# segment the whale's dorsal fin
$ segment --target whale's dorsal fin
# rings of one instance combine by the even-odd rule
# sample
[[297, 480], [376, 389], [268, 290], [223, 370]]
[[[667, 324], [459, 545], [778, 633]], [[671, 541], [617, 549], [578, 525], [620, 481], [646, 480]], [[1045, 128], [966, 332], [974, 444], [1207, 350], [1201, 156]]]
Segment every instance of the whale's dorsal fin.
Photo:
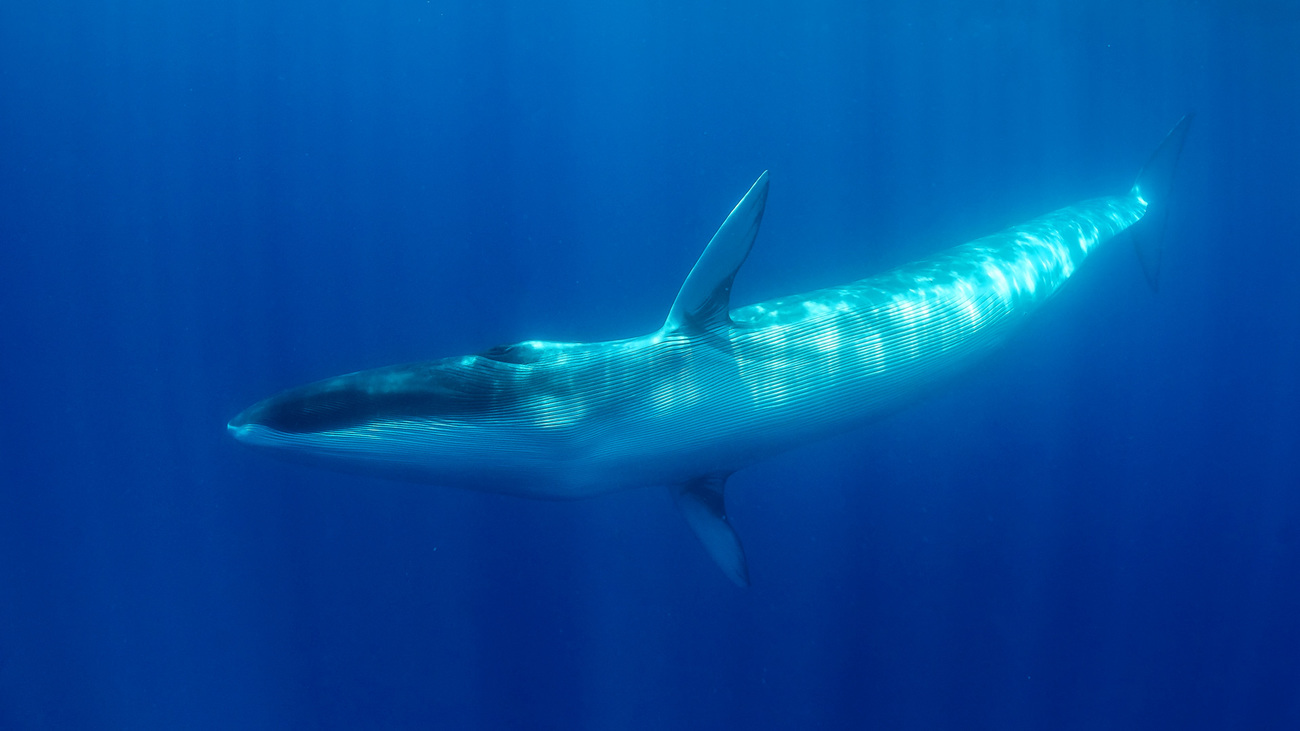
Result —
[[678, 293], [663, 329], [665, 331], [685, 331], [691, 333], [710, 332], [731, 324], [729, 316], [729, 298], [735, 274], [747, 257], [756, 236], [763, 213], [768, 189], [768, 174], [766, 170], [756, 181], [719, 228], [695, 264]]
[[744, 587], [749, 586], [749, 575], [742, 545], [735, 531], [731, 526], [725, 513], [724, 488], [730, 472], [720, 472], [703, 476], [673, 488], [672, 493], [679, 510], [715, 562], [737, 586]]

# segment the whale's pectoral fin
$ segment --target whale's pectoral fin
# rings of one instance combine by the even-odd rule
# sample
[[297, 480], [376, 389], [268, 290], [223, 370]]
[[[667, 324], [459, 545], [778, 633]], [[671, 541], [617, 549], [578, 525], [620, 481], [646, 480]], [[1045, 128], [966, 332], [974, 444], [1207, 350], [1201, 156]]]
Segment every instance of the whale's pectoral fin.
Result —
[[725, 513], [724, 494], [725, 482], [730, 473], [713, 473], [672, 488], [674, 499], [683, 516], [715, 562], [737, 586], [746, 587], [750, 583], [743, 548]]
[[729, 316], [729, 297], [736, 272], [745, 261], [756, 237], [763, 213], [768, 189], [768, 173], [764, 172], [732, 211], [715, 234], [695, 264], [678, 293], [663, 329], [667, 331], [685, 330], [693, 334], [709, 333], [731, 324]]

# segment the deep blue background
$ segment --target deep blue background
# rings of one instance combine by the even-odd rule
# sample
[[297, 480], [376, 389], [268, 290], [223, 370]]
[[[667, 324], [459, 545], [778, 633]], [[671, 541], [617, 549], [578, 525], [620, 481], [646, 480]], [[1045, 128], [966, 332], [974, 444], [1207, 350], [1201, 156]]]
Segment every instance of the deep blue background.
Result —
[[[1300, 726], [1300, 160], [1300, 19], [1290, 2], [916, 2], [258, 2], [178, 3], [8, 0], [0, 15], [0, 728], [1295, 728]], [[591, 340], [643, 334], [660, 325], [680, 281], [726, 211], [764, 168], [774, 181], [761, 236], [734, 294], [741, 303], [856, 279], [1082, 198], [1123, 189], [1166, 130], [1191, 108], [1199, 113], [1179, 170], [1161, 294], [1151, 295], [1124, 240], [1099, 254], [1009, 347], [939, 396], [894, 418], [738, 473], [730, 482], [729, 510], [746, 543], [755, 586], [738, 591], [715, 569], [659, 489], [559, 505], [345, 476], [280, 463], [234, 445], [223, 426], [241, 408], [280, 389], [339, 372], [466, 352], [525, 338]]]

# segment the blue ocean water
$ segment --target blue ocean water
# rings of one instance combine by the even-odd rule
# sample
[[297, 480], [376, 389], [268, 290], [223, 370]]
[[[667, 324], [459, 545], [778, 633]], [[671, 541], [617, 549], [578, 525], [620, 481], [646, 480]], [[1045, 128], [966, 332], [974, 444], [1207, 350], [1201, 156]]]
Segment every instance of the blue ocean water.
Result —
[[[965, 728], [1296, 728], [1300, 723], [1300, 149], [1300, 15], [1290, 2], [804, 2], [179, 2], [13, 2], [0, 11], [0, 728]], [[746, 544], [754, 586], [736, 590], [709, 561], [660, 489], [570, 503], [546, 503], [342, 475], [274, 461], [230, 441], [225, 421], [250, 403], [289, 386], [352, 370], [473, 351], [526, 338], [599, 341], [658, 328], [683, 277], [723, 216], [764, 168], [773, 176], [763, 230], [733, 294], [738, 304], [857, 279], [1080, 199], [1124, 189], [1170, 125], [1191, 108], [1199, 113], [1178, 172], [1160, 294], [1150, 293], [1126, 241], [1108, 247], [1004, 350], [936, 397], [892, 418], [735, 474], [727, 508]]]

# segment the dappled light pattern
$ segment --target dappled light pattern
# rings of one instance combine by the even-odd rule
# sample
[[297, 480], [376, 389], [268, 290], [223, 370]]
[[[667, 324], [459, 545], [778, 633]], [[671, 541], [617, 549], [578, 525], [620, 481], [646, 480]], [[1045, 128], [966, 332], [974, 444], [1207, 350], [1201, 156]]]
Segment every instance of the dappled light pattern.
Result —
[[780, 408], [789, 395], [810, 393], [821, 383], [880, 385], [857, 390], [848, 408], [870, 406], [910, 395], [890, 384], [944, 373], [956, 357], [997, 344], [1013, 325], [1057, 291], [1096, 246], [1140, 220], [1146, 206], [1135, 196], [1094, 198], [955, 248], [929, 259], [847, 285], [744, 307], [732, 313], [739, 330], [733, 338], [741, 358], [742, 372], [756, 406]]

